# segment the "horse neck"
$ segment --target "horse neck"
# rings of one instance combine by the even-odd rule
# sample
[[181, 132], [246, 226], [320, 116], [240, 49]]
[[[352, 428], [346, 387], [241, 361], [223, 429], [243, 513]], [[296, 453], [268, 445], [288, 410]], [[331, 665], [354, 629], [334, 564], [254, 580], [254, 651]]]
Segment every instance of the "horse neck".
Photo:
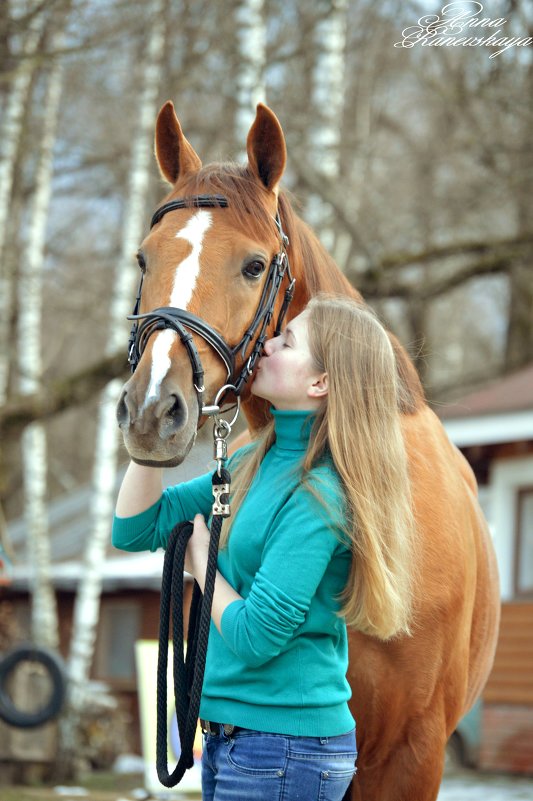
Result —
[[306, 305], [310, 298], [320, 292], [328, 292], [352, 297], [363, 302], [362, 296], [350, 283], [312, 229], [292, 211], [287, 221], [289, 232], [291, 269], [296, 280], [295, 289], [295, 294], [288, 313], [288, 320], [298, 315]]

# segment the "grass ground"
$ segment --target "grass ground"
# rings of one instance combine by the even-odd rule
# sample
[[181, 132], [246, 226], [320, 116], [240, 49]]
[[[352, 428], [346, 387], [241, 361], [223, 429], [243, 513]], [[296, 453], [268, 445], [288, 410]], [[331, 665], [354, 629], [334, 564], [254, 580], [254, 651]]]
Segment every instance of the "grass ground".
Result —
[[[88, 795], [79, 796], [79, 801], [126, 801], [133, 798], [128, 792], [136, 788], [143, 788], [143, 775], [119, 775], [109, 772], [97, 772], [81, 777], [76, 786], [87, 789]], [[78, 798], [73, 795], [60, 795], [54, 791], [54, 787], [37, 785], [33, 786], [4, 786], [0, 786], [0, 801], [74, 801]], [[176, 794], [176, 801], [198, 801], [200, 795], [191, 795], [187, 796]]]
[[[91, 794], [83, 798], [97, 801], [107, 801], [110, 792], [113, 798], [126, 797], [129, 790], [142, 786], [142, 776], [117, 776], [105, 773], [95, 773], [88, 776], [83, 777], [75, 785], [85, 788]], [[31, 786], [0, 787], [0, 798], [4, 801], [53, 801], [58, 801], [62, 798], [68, 798], [68, 796], [61, 796], [54, 791], [53, 787], [37, 785]]]

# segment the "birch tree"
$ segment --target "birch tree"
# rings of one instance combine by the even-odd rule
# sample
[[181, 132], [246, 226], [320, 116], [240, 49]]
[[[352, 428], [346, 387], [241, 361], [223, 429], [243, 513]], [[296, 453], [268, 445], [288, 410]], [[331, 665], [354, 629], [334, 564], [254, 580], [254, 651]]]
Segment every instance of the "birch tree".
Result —
[[[102, 394], [99, 413], [96, 449], [93, 472], [93, 511], [92, 528], [84, 554], [82, 578], [77, 593], [74, 611], [73, 635], [68, 665], [71, 684], [71, 703], [74, 710], [82, 704], [84, 687], [89, 677], [97, 631], [101, 589], [101, 568], [109, 538], [113, 509], [118, 442], [115, 408], [121, 385], [120, 379], [115, 379], [108, 384]], [[157, 110], [158, 88], [160, 83], [164, 50], [166, 0], [152, 0], [149, 15], [152, 21], [145, 50], [145, 59], [141, 66], [142, 88], [138, 103], [139, 115], [132, 145], [131, 164], [120, 255], [117, 266], [111, 305], [107, 356], [114, 356], [119, 349], [126, 348], [129, 326], [125, 318], [131, 310], [133, 293], [138, 274], [133, 258], [145, 221], [145, 209], [151, 162], [153, 123]]]
[[[13, 279], [8, 261], [4, 257], [10, 205], [13, 189], [15, 163], [23, 130], [24, 116], [27, 105], [35, 62], [34, 58], [38, 50], [45, 21], [45, 12], [42, 8], [39, 13], [31, 13], [27, 32], [24, 38], [18, 58], [19, 63], [8, 86], [7, 95], [0, 125], [0, 406], [6, 401], [10, 354], [9, 341], [9, 311], [13, 297]], [[36, 11], [41, 4], [38, 0], [34, 0], [29, 12]], [[11, 9], [12, 22], [16, 22], [13, 3]]]
[[[311, 164], [324, 179], [332, 184], [338, 177], [340, 169], [340, 151], [342, 118], [344, 106], [345, 82], [345, 56], [347, 33], [347, 16], [348, 0], [329, 0], [329, 10], [324, 16], [318, 19], [315, 25], [313, 44], [315, 60], [312, 78], [312, 93], [311, 102], [316, 123], [310, 127], [309, 143]], [[306, 215], [312, 225], [318, 225], [321, 240], [328, 249], [333, 250], [334, 237], [332, 228], [324, 224], [323, 202], [314, 194], [309, 201]]]
[[[62, 58], [55, 58], [50, 67], [43, 107], [43, 125], [39, 156], [36, 169], [31, 218], [26, 247], [22, 255], [19, 271], [18, 296], [18, 333], [19, 387], [22, 395], [30, 395], [41, 391], [42, 358], [41, 349], [42, 274], [45, 257], [45, 245], [53, 167], [53, 152], [56, 135], [63, 74]], [[34, 642], [56, 648], [59, 640], [57, 610], [50, 574], [50, 552], [46, 500], [46, 478], [47, 454], [45, 429], [41, 423], [33, 423], [24, 430], [22, 437], [22, 454], [24, 485], [24, 508], [28, 541], [28, 561], [33, 569], [32, 596], [32, 638]], [[69, 11], [64, 11], [60, 19], [54, 14], [53, 53], [62, 48]]]
[[[237, 0], [235, 7], [235, 32], [237, 48], [236, 100], [235, 125], [235, 139], [238, 147], [243, 148], [250, 127], [255, 117], [255, 109], [258, 102], [266, 102], [265, 70], [266, 66], [266, 28], [264, 16], [264, 0]], [[246, 157], [246, 151], [242, 149], [240, 155], [241, 160]]]

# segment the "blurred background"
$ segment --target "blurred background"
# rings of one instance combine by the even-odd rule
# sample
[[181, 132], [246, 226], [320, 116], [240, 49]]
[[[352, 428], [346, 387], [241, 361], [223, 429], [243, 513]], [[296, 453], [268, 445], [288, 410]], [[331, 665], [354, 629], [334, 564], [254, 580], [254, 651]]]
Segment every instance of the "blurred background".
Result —
[[[0, 651], [25, 638], [62, 652], [72, 678], [68, 710], [46, 738], [48, 757], [34, 758], [74, 776], [80, 764], [109, 765], [120, 752], [141, 753], [134, 642], [156, 637], [161, 556], [113, 554], [109, 542], [114, 496], [127, 456], [120, 443], [112, 408], [127, 374], [126, 347], [138, 275], [134, 252], [148, 229], [150, 215], [166, 192], [153, 157], [154, 120], [161, 104], [172, 98], [186, 135], [204, 162], [244, 159], [246, 136], [260, 100], [276, 112], [287, 138], [288, 162], [284, 183], [301, 215], [311, 223], [348, 277], [410, 352], [431, 403], [476, 471], [482, 503], [494, 536], [502, 576], [503, 624], [495, 670], [471, 733], [457, 734], [458, 755], [490, 769], [533, 773], [533, 382], [533, 47], [511, 46], [495, 57], [495, 47], [398, 47], [403, 31], [424, 15], [441, 13], [442, 3], [357, 0], [241, 0], [4, 0], [0, 5], [0, 531], [1, 550]], [[478, 18], [506, 19], [494, 28], [470, 29], [476, 35], [533, 37], [532, 0], [487, 0]], [[167, 478], [172, 482], [206, 471], [211, 458], [209, 437], [201, 437], [192, 457]], [[18, 747], [0, 727], [0, 763], [23, 763], [29, 740]], [[79, 712], [97, 695], [107, 710], [98, 725]], [[475, 2], [461, 4], [474, 15]]]

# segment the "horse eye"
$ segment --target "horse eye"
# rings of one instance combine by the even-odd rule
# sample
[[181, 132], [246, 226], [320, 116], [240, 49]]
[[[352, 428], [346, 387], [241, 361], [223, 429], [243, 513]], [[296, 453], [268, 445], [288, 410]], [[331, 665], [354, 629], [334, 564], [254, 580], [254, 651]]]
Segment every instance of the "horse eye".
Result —
[[137, 261], [140, 269], [143, 274], [146, 272], [146, 265], [143, 253], [139, 251], [136, 255]]
[[244, 276], [252, 278], [257, 278], [261, 276], [265, 269], [265, 265], [262, 261], [254, 260], [246, 265], [243, 269], [242, 272]]

